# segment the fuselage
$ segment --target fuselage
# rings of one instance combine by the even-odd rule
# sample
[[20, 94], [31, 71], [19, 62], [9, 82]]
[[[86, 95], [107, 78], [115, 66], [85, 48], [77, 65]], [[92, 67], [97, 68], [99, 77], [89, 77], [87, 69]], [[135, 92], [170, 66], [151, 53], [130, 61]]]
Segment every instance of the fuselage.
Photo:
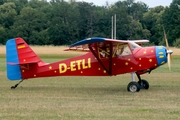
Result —
[[22, 76], [23, 79], [32, 78], [42, 77], [61, 76], [104, 76], [115, 75], [133, 72], [138, 72], [141, 74], [145, 73], [149, 70], [152, 70], [163, 64], [167, 62], [166, 52], [166, 48], [161, 46], [154, 46], [152, 47], [143, 47], [139, 48], [131, 49], [126, 53], [116, 56], [114, 55], [111, 60], [107, 57], [103, 57], [98, 60], [92, 53], [93, 52], [89, 52], [81, 56], [76, 57], [61, 61], [52, 63], [46, 63], [42, 62], [23, 65], [20, 65], [21, 72]]

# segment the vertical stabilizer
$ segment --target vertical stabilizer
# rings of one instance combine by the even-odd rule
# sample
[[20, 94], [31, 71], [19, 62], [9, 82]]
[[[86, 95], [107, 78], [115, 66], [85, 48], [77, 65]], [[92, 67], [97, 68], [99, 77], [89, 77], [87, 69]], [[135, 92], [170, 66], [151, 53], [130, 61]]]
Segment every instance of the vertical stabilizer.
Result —
[[22, 38], [13, 38], [15, 39], [11, 39], [6, 42], [6, 58], [7, 74], [7, 78], [10, 80], [18, 80], [23, 79], [23, 75], [21, 71], [21, 66], [24, 65], [40, 63], [44, 63], [35, 53]]
[[10, 39], [12, 40], [8, 40], [6, 43], [6, 63], [7, 71], [6, 69], [7, 74], [7, 78], [10, 80], [18, 80], [22, 79], [22, 77], [20, 69], [18, 55], [16, 46], [16, 42], [15, 39]]

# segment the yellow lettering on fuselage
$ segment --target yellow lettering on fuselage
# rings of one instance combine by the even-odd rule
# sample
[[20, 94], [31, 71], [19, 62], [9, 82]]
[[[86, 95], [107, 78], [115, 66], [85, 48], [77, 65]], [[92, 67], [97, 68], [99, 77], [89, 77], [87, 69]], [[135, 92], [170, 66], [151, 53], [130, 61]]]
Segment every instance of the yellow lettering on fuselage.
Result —
[[91, 58], [88, 58], [88, 68], [91, 68]]
[[89, 67], [85, 65], [85, 60], [83, 58], [82, 63], [82, 67], [83, 69], [87, 69]]
[[75, 69], [76, 65], [76, 63], [75, 65], [76, 61], [72, 61], [71, 63], [70, 61], [70, 67], [71, 71], [76, 71], [76, 67]]
[[67, 70], [67, 65], [65, 63], [61, 63], [60, 65], [59, 63], [59, 72], [61, 73], [65, 73]]
[[78, 68], [79, 71], [81, 68], [81, 64], [82, 60], [78, 60], [76, 61]]
[[59, 66], [59, 72], [60, 74], [65, 73], [69, 68], [71, 72], [72, 71], [80, 70], [84, 69], [91, 68], [91, 58], [88, 58], [87, 63], [86, 65], [86, 60], [84, 59], [73, 61], [70, 62], [70, 67], [67, 67], [67, 64], [63, 63], [60, 63]]

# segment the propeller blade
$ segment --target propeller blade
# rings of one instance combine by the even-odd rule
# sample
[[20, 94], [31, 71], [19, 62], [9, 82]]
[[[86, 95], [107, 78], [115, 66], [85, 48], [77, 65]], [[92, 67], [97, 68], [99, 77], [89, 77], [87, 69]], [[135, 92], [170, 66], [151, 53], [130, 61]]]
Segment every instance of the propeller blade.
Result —
[[168, 52], [168, 67], [171, 72], [171, 56]]
[[169, 50], [169, 46], [168, 41], [166, 35], [166, 33], [163, 25], [164, 37], [166, 44], [167, 50]]
[[170, 72], [171, 70], [171, 62], [172, 58], [171, 53], [172, 55], [173, 51], [169, 49], [169, 46], [167, 38], [165, 28], [164, 30], [164, 26], [163, 25], [164, 37], [166, 44], [167, 53], [168, 65]]

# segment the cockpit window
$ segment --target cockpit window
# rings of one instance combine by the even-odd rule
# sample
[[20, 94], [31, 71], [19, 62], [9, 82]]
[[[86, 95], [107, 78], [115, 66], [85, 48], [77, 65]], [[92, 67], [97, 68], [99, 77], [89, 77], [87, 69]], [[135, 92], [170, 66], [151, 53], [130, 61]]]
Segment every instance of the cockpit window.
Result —
[[133, 42], [129, 42], [130, 47], [132, 51], [136, 48], [142, 47], [137, 44]]
[[124, 45], [124, 49], [121, 55], [122, 56], [128, 55], [132, 54], [130, 49], [129, 49], [128, 45]]
[[123, 56], [132, 54], [130, 49], [127, 44], [124, 45], [116, 46], [116, 49], [114, 51], [114, 56]]
[[[133, 48], [129, 48], [131, 47], [127, 44], [114, 42], [112, 46], [112, 54], [111, 54], [110, 53], [111, 46], [110, 43], [106, 42], [107, 43], [102, 42], [98, 42], [100, 43], [97, 43], [97, 50], [99, 58], [109, 58], [110, 56], [111, 55], [112, 55], [112, 57], [116, 57], [130, 55], [133, 53], [131, 52]], [[134, 47], [133, 45], [132, 47]]]

